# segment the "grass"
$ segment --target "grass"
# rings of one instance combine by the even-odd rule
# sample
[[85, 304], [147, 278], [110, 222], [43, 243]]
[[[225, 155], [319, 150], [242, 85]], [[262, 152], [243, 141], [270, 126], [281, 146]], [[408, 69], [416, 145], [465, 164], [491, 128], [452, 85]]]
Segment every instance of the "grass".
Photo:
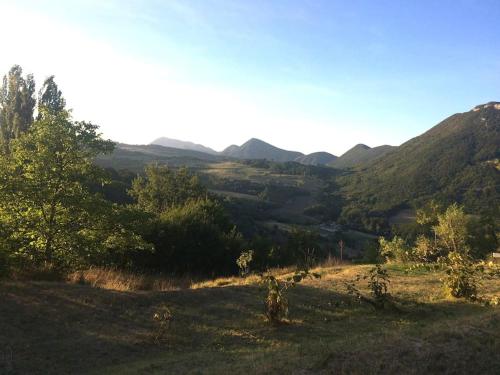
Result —
[[[3, 281], [0, 286], [0, 373], [22, 374], [26, 373], [163, 374], [231, 374], [235, 373], [350, 374], [476, 373], [493, 374], [500, 366], [500, 316], [499, 309], [447, 298], [441, 286], [438, 274], [429, 272], [407, 273], [396, 267], [391, 268], [391, 292], [402, 312], [375, 312], [371, 307], [355, 303], [345, 292], [343, 283], [358, 274], [366, 272], [370, 267], [334, 264], [316, 269], [323, 277], [318, 280], [308, 280], [290, 290], [290, 318], [286, 325], [272, 326], [265, 322], [262, 312], [264, 291], [260, 288], [257, 277], [219, 279], [176, 286], [164, 292], [139, 290], [118, 291], [104, 288], [102, 283], [89, 284], [46, 282], [21, 282]], [[154, 313], [166, 307], [174, 314], [162, 344], [156, 344], [153, 339], [156, 327], [153, 317]], [[500, 294], [500, 281], [496, 280], [485, 285], [485, 293], [490, 296]], [[274, 270], [284, 277], [293, 270]]]

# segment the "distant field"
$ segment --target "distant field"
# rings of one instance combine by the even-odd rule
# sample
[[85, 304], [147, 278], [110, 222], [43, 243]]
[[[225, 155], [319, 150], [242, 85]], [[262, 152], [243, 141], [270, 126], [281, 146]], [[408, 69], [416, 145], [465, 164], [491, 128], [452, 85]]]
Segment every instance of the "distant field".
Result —
[[[317, 269], [323, 275], [320, 280], [308, 281], [290, 291], [290, 322], [277, 327], [265, 323], [262, 312], [262, 291], [256, 283], [257, 277], [221, 279], [195, 284], [191, 288], [160, 292], [122, 292], [69, 284], [42, 282], [0, 282], [0, 374], [76, 374], [81, 373], [104, 374], [239, 374], [319, 374], [343, 373], [370, 374], [411, 374], [415, 373], [492, 374], [500, 367], [500, 314], [498, 308], [490, 308], [447, 298], [439, 281], [440, 274], [421, 272], [407, 274], [399, 267], [390, 268], [392, 277], [391, 290], [401, 312], [376, 313], [370, 306], [356, 304], [346, 295], [343, 283], [358, 273], [366, 271], [370, 266], [344, 266]], [[173, 320], [163, 343], [154, 344], [151, 337], [155, 327], [152, 314], [163, 306], [171, 308]], [[486, 285], [488, 295], [500, 294], [500, 280]]]

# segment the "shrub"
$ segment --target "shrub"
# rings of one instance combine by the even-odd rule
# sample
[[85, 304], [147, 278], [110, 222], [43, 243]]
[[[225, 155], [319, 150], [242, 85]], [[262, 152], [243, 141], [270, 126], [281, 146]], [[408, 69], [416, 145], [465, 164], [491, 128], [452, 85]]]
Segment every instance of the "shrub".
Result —
[[402, 238], [398, 236], [394, 236], [392, 240], [388, 241], [382, 237], [379, 238], [380, 254], [387, 262], [398, 262], [407, 263], [413, 260], [413, 256], [412, 249], [408, 247], [406, 243]]
[[414, 246], [413, 253], [417, 261], [424, 263], [428, 263], [437, 261], [437, 260], [442, 253], [441, 249], [437, 246], [435, 242], [428, 238], [423, 235], [418, 236]]
[[309, 269], [298, 269], [294, 274], [294, 275], [284, 280], [279, 280], [274, 276], [269, 274], [267, 275], [262, 275], [261, 283], [266, 287], [267, 291], [264, 303], [265, 311], [265, 315], [268, 321], [273, 324], [278, 324], [288, 317], [289, 309], [289, 302], [286, 293], [289, 288], [294, 286], [302, 281], [306, 278], [320, 278], [319, 274], [309, 272]]
[[156, 344], [160, 344], [164, 339], [167, 332], [170, 326], [171, 321], [173, 317], [171, 310], [165, 306], [161, 306], [158, 310], [154, 312], [153, 316], [153, 320], [155, 323], [155, 329], [153, 333], [153, 339]]
[[[358, 275], [352, 280], [345, 283], [348, 294], [352, 295], [359, 301], [368, 303], [376, 309], [379, 310], [386, 308], [389, 306], [394, 306], [392, 302], [390, 293], [388, 291], [388, 285], [390, 282], [390, 278], [387, 270], [378, 264], [369, 270], [368, 274], [362, 275]], [[358, 288], [357, 283], [361, 280], [368, 280], [368, 287], [370, 290], [370, 297], [365, 296]]]
[[290, 283], [284, 282], [280, 282], [274, 275], [268, 275], [263, 277], [262, 282], [268, 290], [264, 301], [265, 315], [268, 321], [273, 324], [279, 323], [288, 317], [288, 300], [286, 296], [286, 290], [291, 286]]
[[480, 286], [480, 278], [479, 271], [475, 264], [471, 261], [470, 257], [466, 254], [453, 251], [449, 253], [447, 257], [441, 259], [441, 262], [444, 266], [446, 276], [442, 280], [446, 288], [453, 297], [458, 298], [465, 298], [471, 300], [476, 300], [477, 298], [478, 287]]
[[243, 251], [236, 261], [237, 265], [239, 269], [240, 276], [246, 276], [250, 271], [250, 264], [252, 263], [253, 259], [254, 252], [253, 250], [249, 250], [247, 251]]

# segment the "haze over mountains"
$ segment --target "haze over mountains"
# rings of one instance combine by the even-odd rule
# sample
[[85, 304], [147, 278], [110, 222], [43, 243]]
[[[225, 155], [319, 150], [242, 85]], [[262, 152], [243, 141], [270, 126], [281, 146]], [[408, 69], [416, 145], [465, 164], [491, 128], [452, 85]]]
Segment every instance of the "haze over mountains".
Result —
[[159, 145], [165, 147], [206, 153], [212, 155], [218, 155], [242, 160], [263, 159], [278, 162], [287, 162], [294, 161], [306, 165], [328, 165], [340, 168], [348, 168], [367, 161], [374, 160], [390, 151], [395, 147], [386, 145], [373, 148], [365, 145], [359, 144], [354, 147], [339, 157], [327, 152], [316, 152], [306, 155], [300, 152], [282, 149], [256, 138], [252, 138], [240, 146], [236, 145], [232, 145], [228, 147], [221, 152], [218, 152], [208, 147], [190, 142], [163, 137], [161, 137], [152, 142], [151, 145]]

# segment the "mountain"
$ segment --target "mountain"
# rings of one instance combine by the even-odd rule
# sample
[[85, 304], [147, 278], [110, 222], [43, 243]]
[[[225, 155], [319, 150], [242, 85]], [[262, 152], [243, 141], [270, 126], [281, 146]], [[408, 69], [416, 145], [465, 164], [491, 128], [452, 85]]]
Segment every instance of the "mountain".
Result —
[[363, 163], [370, 162], [379, 158], [396, 149], [396, 147], [387, 145], [380, 146], [372, 148], [366, 145], [362, 144], [358, 144], [339, 157], [327, 164], [335, 168], [350, 168]]
[[196, 144], [192, 142], [173, 139], [162, 137], [151, 142], [152, 145], [158, 145], [166, 147], [181, 149], [186, 150], [191, 150], [215, 155], [217, 152], [210, 148], [204, 146], [200, 144]]
[[188, 166], [193, 167], [198, 166], [202, 167], [208, 163], [224, 160], [223, 156], [196, 151], [162, 146], [153, 144], [147, 145], [131, 145], [118, 143], [112, 154], [106, 155], [102, 155], [96, 158], [96, 164], [102, 167], [106, 168], [110, 167], [119, 170], [126, 169], [135, 172], [141, 172], [147, 164], [158, 162], [159, 163], [165, 163], [174, 166]]
[[222, 155], [239, 159], [264, 159], [281, 162], [293, 161], [299, 157], [303, 156], [303, 154], [299, 152], [289, 151], [281, 149], [263, 141], [255, 138], [253, 138], [240, 146], [232, 145], [222, 151]]
[[405, 206], [420, 205], [434, 198], [445, 203], [458, 202], [464, 205], [469, 212], [491, 212], [500, 218], [500, 102], [491, 102], [476, 107], [468, 112], [455, 114], [449, 117], [425, 133], [408, 141], [389, 153], [345, 175], [341, 181], [343, 191], [348, 192], [349, 202], [344, 213], [353, 212], [369, 212], [373, 213], [393, 211]]
[[296, 162], [306, 165], [326, 165], [336, 160], [337, 156], [331, 154], [326, 152], [317, 152], [306, 155], [300, 156], [295, 159]]

